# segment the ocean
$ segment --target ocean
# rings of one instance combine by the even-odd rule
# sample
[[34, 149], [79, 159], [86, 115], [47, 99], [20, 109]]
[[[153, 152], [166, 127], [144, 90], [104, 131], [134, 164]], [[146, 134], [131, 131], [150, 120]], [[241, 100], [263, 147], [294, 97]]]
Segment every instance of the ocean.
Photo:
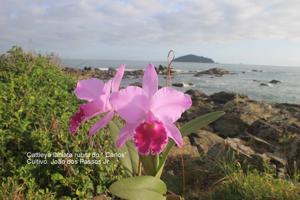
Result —
[[[185, 86], [177, 89], [184, 91], [190, 89], [199, 89], [209, 95], [216, 92], [225, 91], [238, 93], [247, 95], [252, 99], [270, 102], [287, 103], [300, 104], [300, 67], [278, 66], [255, 65], [237, 64], [226, 64], [216, 63], [212, 64], [202, 63], [196, 63], [174, 62], [172, 65], [177, 72], [173, 78], [171, 83], [184, 83]], [[121, 60], [92, 60], [70, 59], [63, 59], [62, 64], [69, 67], [78, 68], [82, 68], [86, 66], [102, 69], [112, 68], [116, 68], [121, 64], [126, 64], [126, 70], [143, 69], [150, 63], [151, 63], [158, 67], [160, 65], [166, 66], [167, 65], [166, 61], [143, 61]], [[200, 77], [196, 77], [193, 75], [197, 72], [209, 69], [216, 67], [226, 69], [235, 74], [225, 75], [222, 77], [214, 77], [210, 75], [204, 75]], [[138, 79], [131, 79], [129, 80], [124, 80], [122, 84], [127, 85], [134, 82], [142, 81]], [[166, 83], [164, 76], [159, 76], [162, 87]], [[277, 80], [282, 83], [272, 84], [268, 82], [272, 80]], [[260, 83], [266, 83], [267, 86], [261, 86]], [[189, 82], [194, 85], [189, 86]]]

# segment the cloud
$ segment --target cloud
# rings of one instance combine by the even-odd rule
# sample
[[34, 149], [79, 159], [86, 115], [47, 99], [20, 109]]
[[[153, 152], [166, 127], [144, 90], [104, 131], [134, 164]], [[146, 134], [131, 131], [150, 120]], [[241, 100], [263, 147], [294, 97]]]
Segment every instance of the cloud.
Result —
[[34, 0], [28, 1], [2, 0], [0, 10], [0, 49], [6, 44], [14, 42], [25, 45], [30, 45], [48, 49], [62, 49], [69, 50], [83, 46], [95, 47], [101, 45], [120, 46], [124, 45], [159, 44], [165, 45], [180, 44], [193, 45], [207, 43], [220, 43], [244, 40], [272, 40], [277, 39], [300, 40], [300, 4], [298, 0], [234, 0], [188, 0], [159, 1], [151, 0], [147, 1], [135, 0], [118, 0], [114, 1], [106, 0], [80, 0], [40, 1]]

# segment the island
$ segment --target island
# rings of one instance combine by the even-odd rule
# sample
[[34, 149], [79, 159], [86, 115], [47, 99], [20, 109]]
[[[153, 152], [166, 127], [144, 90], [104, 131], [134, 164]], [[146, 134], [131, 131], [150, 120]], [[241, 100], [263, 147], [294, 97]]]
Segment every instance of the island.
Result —
[[177, 62], [191, 62], [206, 63], [215, 63], [211, 58], [203, 57], [204, 56], [199, 56], [191, 54], [183, 56], [173, 59], [175, 60], [172, 61]]

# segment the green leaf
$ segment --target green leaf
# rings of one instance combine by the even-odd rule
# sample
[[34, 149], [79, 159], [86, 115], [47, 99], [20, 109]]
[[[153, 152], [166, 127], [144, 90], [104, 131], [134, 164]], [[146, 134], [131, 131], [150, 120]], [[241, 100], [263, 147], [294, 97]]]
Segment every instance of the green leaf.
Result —
[[57, 181], [64, 180], [64, 179], [63, 175], [57, 172], [51, 175], [52, 182], [53, 181]]
[[[125, 156], [124, 157], [120, 157], [120, 161], [121, 163], [125, 168], [130, 176], [134, 176], [134, 175], [138, 174], [138, 168], [139, 156], [135, 148], [134, 144], [130, 141], [128, 141], [123, 147], [119, 149], [117, 147], [117, 152], [124, 152], [125, 154]], [[118, 135], [120, 131], [120, 124], [118, 127], [117, 122], [110, 121], [112, 122], [109, 122], [109, 127], [110, 133], [112, 137], [114, 142], [116, 142]]]
[[197, 131], [202, 128], [215, 121], [225, 114], [225, 112], [221, 111], [215, 111], [217, 112], [213, 112], [206, 114], [205, 114], [194, 119], [188, 122], [182, 126], [180, 130], [182, 134], [182, 136], [186, 136], [192, 133], [193, 132]]
[[157, 172], [156, 171], [158, 167], [159, 159], [160, 158], [156, 155], [150, 155], [146, 156], [140, 155], [140, 159], [142, 163], [144, 171], [145, 171], [146, 175], [148, 175], [155, 176]]
[[166, 194], [167, 190], [165, 183], [158, 178], [156, 178], [152, 176], [136, 176], [138, 177], [133, 177], [125, 179], [120, 180], [112, 184], [109, 189], [110, 189], [111, 193], [121, 198], [131, 200], [142, 200], [140, 199], [147, 200], [165, 200], [166, 198], [163, 194]]
[[[221, 111], [215, 111], [217, 112], [212, 112], [198, 117], [188, 122], [181, 127], [180, 131], [182, 135], [182, 136], [186, 136], [201, 129], [202, 128], [215, 121], [225, 114], [225, 112]], [[168, 155], [171, 149], [175, 144], [173, 140], [170, 140], [165, 150], [162, 155], [162, 156], [156, 175], [156, 177], [160, 177], [162, 172], [162, 170]]]

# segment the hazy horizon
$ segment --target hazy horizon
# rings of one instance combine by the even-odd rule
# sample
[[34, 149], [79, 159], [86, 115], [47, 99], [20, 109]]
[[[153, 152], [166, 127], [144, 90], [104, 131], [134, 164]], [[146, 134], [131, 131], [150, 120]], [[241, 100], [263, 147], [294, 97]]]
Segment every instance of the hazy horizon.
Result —
[[[163, 63], [165, 62], [167, 66], [167, 59], [163, 60], [154, 60], [150, 59], [146, 60], [130, 59], [103, 59], [91, 58], [93, 59], [86, 58], [80, 59], [82, 58], [64, 58], [58, 57], [62, 60], [71, 60], [88, 61], [127, 61], [132, 62], [136, 61], [149, 62], [154, 62], [158, 63], [158, 62]], [[214, 63], [198, 63], [201, 64], [216, 64], [233, 65], [237, 65], [254, 66], [264, 66], [269, 67], [267, 66], [276, 67], [299, 67], [300, 69], [300, 65], [279, 65], [262, 64], [244, 63], [226, 63], [220, 62], [213, 60], [216, 62]], [[190, 63], [197, 64], [197, 62], [196, 62], [191, 62]], [[184, 63], [188, 63], [190, 62], [183, 62]], [[182, 63], [180, 62], [175, 62], [178, 63]], [[184, 55], [179, 55], [182, 56]], [[175, 56], [178, 57], [180, 56]], [[126, 64], [125, 62], [124, 64]], [[103, 67], [105, 67], [104, 65]], [[116, 67], [118, 67], [117, 65]]]
[[224, 0], [211, 1], [207, 0], [175, 0], [171, 3], [167, 1], [160, 1], [150, 0], [146, 1], [130, 0], [103, 1], [89, 0], [36, 1], [32, 0], [20, 1], [2, 0], [0, 10], [0, 53], [4, 53], [14, 44], [21, 46], [26, 50], [31, 50], [41, 53], [46, 53], [54, 52], [64, 59], [129, 60], [143, 60], [164, 61], [169, 50], [174, 49], [177, 57], [188, 54], [193, 54], [210, 58], [219, 63], [257, 65], [288, 66], [300, 67], [300, 2], [296, 0], [253, 1], [241, 0], [236, 1]]

